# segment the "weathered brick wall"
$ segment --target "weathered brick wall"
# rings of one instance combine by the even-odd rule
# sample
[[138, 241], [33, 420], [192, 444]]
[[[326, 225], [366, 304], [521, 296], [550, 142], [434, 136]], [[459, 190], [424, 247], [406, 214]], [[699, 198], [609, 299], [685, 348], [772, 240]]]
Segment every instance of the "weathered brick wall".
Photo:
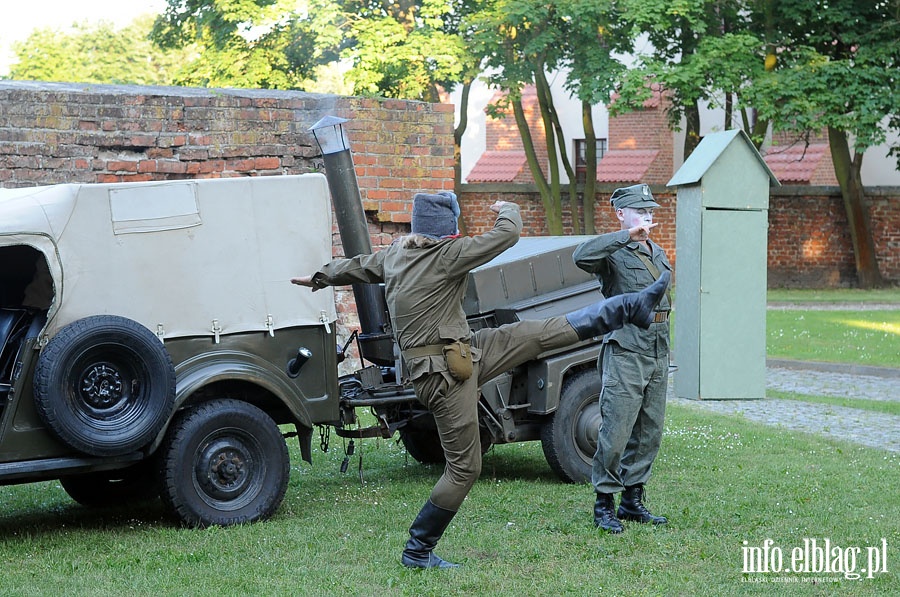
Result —
[[[770, 198], [768, 248], [769, 287], [810, 287], [814, 288], [851, 287], [856, 284], [855, 265], [851, 239], [841, 195], [837, 191], [822, 193], [823, 187], [817, 187], [818, 194], [803, 194], [798, 186], [772, 190]], [[882, 274], [888, 281], [900, 282], [900, 188], [869, 188], [867, 192], [877, 260]]]
[[[768, 283], [770, 287], [808, 288], [853, 287], [856, 283], [853, 250], [840, 192], [832, 187], [783, 187], [770, 190], [768, 242]], [[473, 184], [462, 187], [461, 202], [464, 220], [468, 234], [479, 233], [489, 229], [493, 222], [488, 206], [498, 200], [515, 201], [521, 205], [526, 236], [546, 234], [543, 209], [539, 195], [533, 186]], [[868, 189], [871, 218], [880, 270], [887, 280], [900, 284], [900, 188], [873, 189]], [[660, 206], [653, 219], [661, 224], [653, 232], [654, 241], [662, 246], [673, 264], [676, 260], [675, 239], [675, 196], [663, 186], [650, 185], [654, 196]], [[620, 225], [608, 203], [608, 198], [615, 185], [602, 185], [598, 188], [595, 215], [595, 225], [598, 232], [618, 230]], [[571, 233], [571, 211], [565, 206], [563, 215], [567, 233]]]
[[307, 173], [321, 168], [319, 152], [308, 128], [326, 114], [349, 118], [348, 129], [363, 198], [380, 222], [409, 222], [411, 208], [404, 202], [415, 189], [439, 190], [452, 188], [453, 169], [452, 106], [408, 101], [367, 99], [282, 91], [86, 85], [0, 81], [0, 186], [16, 187], [75, 182], [114, 182]]

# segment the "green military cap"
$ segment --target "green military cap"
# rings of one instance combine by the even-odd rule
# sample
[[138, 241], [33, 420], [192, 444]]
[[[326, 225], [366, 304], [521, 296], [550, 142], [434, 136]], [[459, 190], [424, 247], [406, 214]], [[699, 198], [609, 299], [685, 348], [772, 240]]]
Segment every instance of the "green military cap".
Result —
[[628, 207], [636, 209], [645, 208], [657, 208], [661, 206], [654, 200], [648, 184], [638, 184], [631, 186], [616, 189], [612, 194], [610, 200], [611, 205], [616, 209]]

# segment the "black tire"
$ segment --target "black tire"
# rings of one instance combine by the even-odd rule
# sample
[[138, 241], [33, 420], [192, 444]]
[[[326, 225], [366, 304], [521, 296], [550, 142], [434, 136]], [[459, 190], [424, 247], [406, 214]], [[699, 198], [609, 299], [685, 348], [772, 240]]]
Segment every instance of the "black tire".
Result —
[[286, 444], [277, 424], [264, 412], [255, 406], [238, 400], [224, 399], [204, 403], [180, 413], [167, 433], [161, 450], [160, 469], [162, 484], [161, 496], [167, 507], [188, 527], [225, 526], [252, 522], [270, 517], [282, 502], [287, 489], [290, 462]]
[[400, 436], [405, 448], [410, 456], [417, 461], [423, 464], [440, 464], [445, 462], [445, 457], [440, 441], [438, 433], [436, 429], [424, 429], [420, 428], [414, 429], [404, 428], [400, 430]]
[[601, 381], [599, 374], [595, 369], [580, 371], [565, 381], [561, 394], [559, 407], [551, 419], [543, 425], [541, 436], [543, 452], [550, 467], [563, 481], [573, 483], [583, 483], [591, 480], [592, 460], [596, 449], [598, 432], [601, 419], [599, 400]]
[[84, 506], [98, 508], [122, 506], [155, 500], [159, 498], [158, 478], [151, 461], [147, 460], [124, 469], [105, 471], [62, 477], [60, 483], [68, 495], [75, 501]]
[[80, 319], [65, 326], [52, 338], [41, 352], [34, 374], [34, 392], [36, 408], [44, 423], [66, 444], [84, 453], [102, 457], [123, 455], [143, 448], [157, 436], [173, 412], [175, 396], [175, 373], [171, 359], [162, 343], [151, 331], [133, 320], [113, 315], [100, 315]]

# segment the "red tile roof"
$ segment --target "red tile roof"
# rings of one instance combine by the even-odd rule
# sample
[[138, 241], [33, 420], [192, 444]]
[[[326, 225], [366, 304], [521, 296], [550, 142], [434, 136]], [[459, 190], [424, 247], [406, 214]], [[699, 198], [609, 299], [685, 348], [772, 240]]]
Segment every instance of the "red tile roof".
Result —
[[809, 183], [821, 161], [828, 154], [828, 146], [824, 144], [808, 144], [799, 143], [789, 146], [771, 146], [764, 157], [765, 162], [778, 180], [783, 183]]
[[618, 150], [608, 150], [598, 165], [597, 178], [598, 182], [641, 182], [659, 152], [659, 149], [643, 150]]
[[467, 182], [511, 182], [523, 169], [526, 163], [526, 157], [524, 151], [485, 151], [466, 177]]

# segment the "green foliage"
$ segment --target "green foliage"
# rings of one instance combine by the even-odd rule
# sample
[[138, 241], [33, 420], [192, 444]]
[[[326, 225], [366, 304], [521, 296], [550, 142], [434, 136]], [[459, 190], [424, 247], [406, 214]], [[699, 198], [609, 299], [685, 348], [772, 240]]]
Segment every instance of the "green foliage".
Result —
[[96, 83], [160, 85], [170, 84], [175, 80], [177, 72], [191, 51], [190, 47], [178, 50], [163, 51], [153, 45], [148, 39], [153, 17], [142, 17], [118, 31], [109, 22], [90, 25], [86, 23], [76, 24], [70, 32], [50, 28], [36, 29], [25, 41], [13, 43], [13, 49], [19, 61], [9, 69], [12, 79]]
[[187, 67], [181, 82], [191, 85], [315, 89], [323, 68], [342, 71], [355, 94], [438, 101], [438, 91], [475, 76], [471, 72], [477, 63], [465, 46], [465, 34], [457, 29], [460, 17], [471, 3], [460, 0], [409, 0], [394, 3], [368, 2], [357, 0], [307, 0], [300, 10], [293, 0], [169, 0], [168, 10], [156, 22], [153, 38], [164, 47], [176, 47], [185, 43], [197, 43], [201, 55]]
[[292, 11], [297, 3], [286, 0], [231, 0], [224, 2], [209, 0], [170, 0], [166, 12], [157, 18], [152, 33], [153, 39], [163, 48], [178, 48], [193, 43], [198, 49], [198, 56], [183, 67], [177, 84], [214, 87], [255, 87], [279, 89], [298, 88], [315, 74], [314, 64], [291, 62], [289, 51], [298, 52], [295, 40], [302, 39], [307, 32], [298, 22]]
[[773, 18], [777, 47], [777, 68], [760, 78], [752, 100], [762, 116], [773, 120], [777, 129], [801, 132], [829, 127], [853, 135], [855, 150], [860, 153], [886, 139], [882, 122], [886, 116], [900, 114], [900, 98], [895, 92], [897, 78], [900, 73], [900, 48], [895, 41], [900, 33], [900, 18], [898, 1], [860, 2], [853, 0], [784, 0], [774, 4]]

